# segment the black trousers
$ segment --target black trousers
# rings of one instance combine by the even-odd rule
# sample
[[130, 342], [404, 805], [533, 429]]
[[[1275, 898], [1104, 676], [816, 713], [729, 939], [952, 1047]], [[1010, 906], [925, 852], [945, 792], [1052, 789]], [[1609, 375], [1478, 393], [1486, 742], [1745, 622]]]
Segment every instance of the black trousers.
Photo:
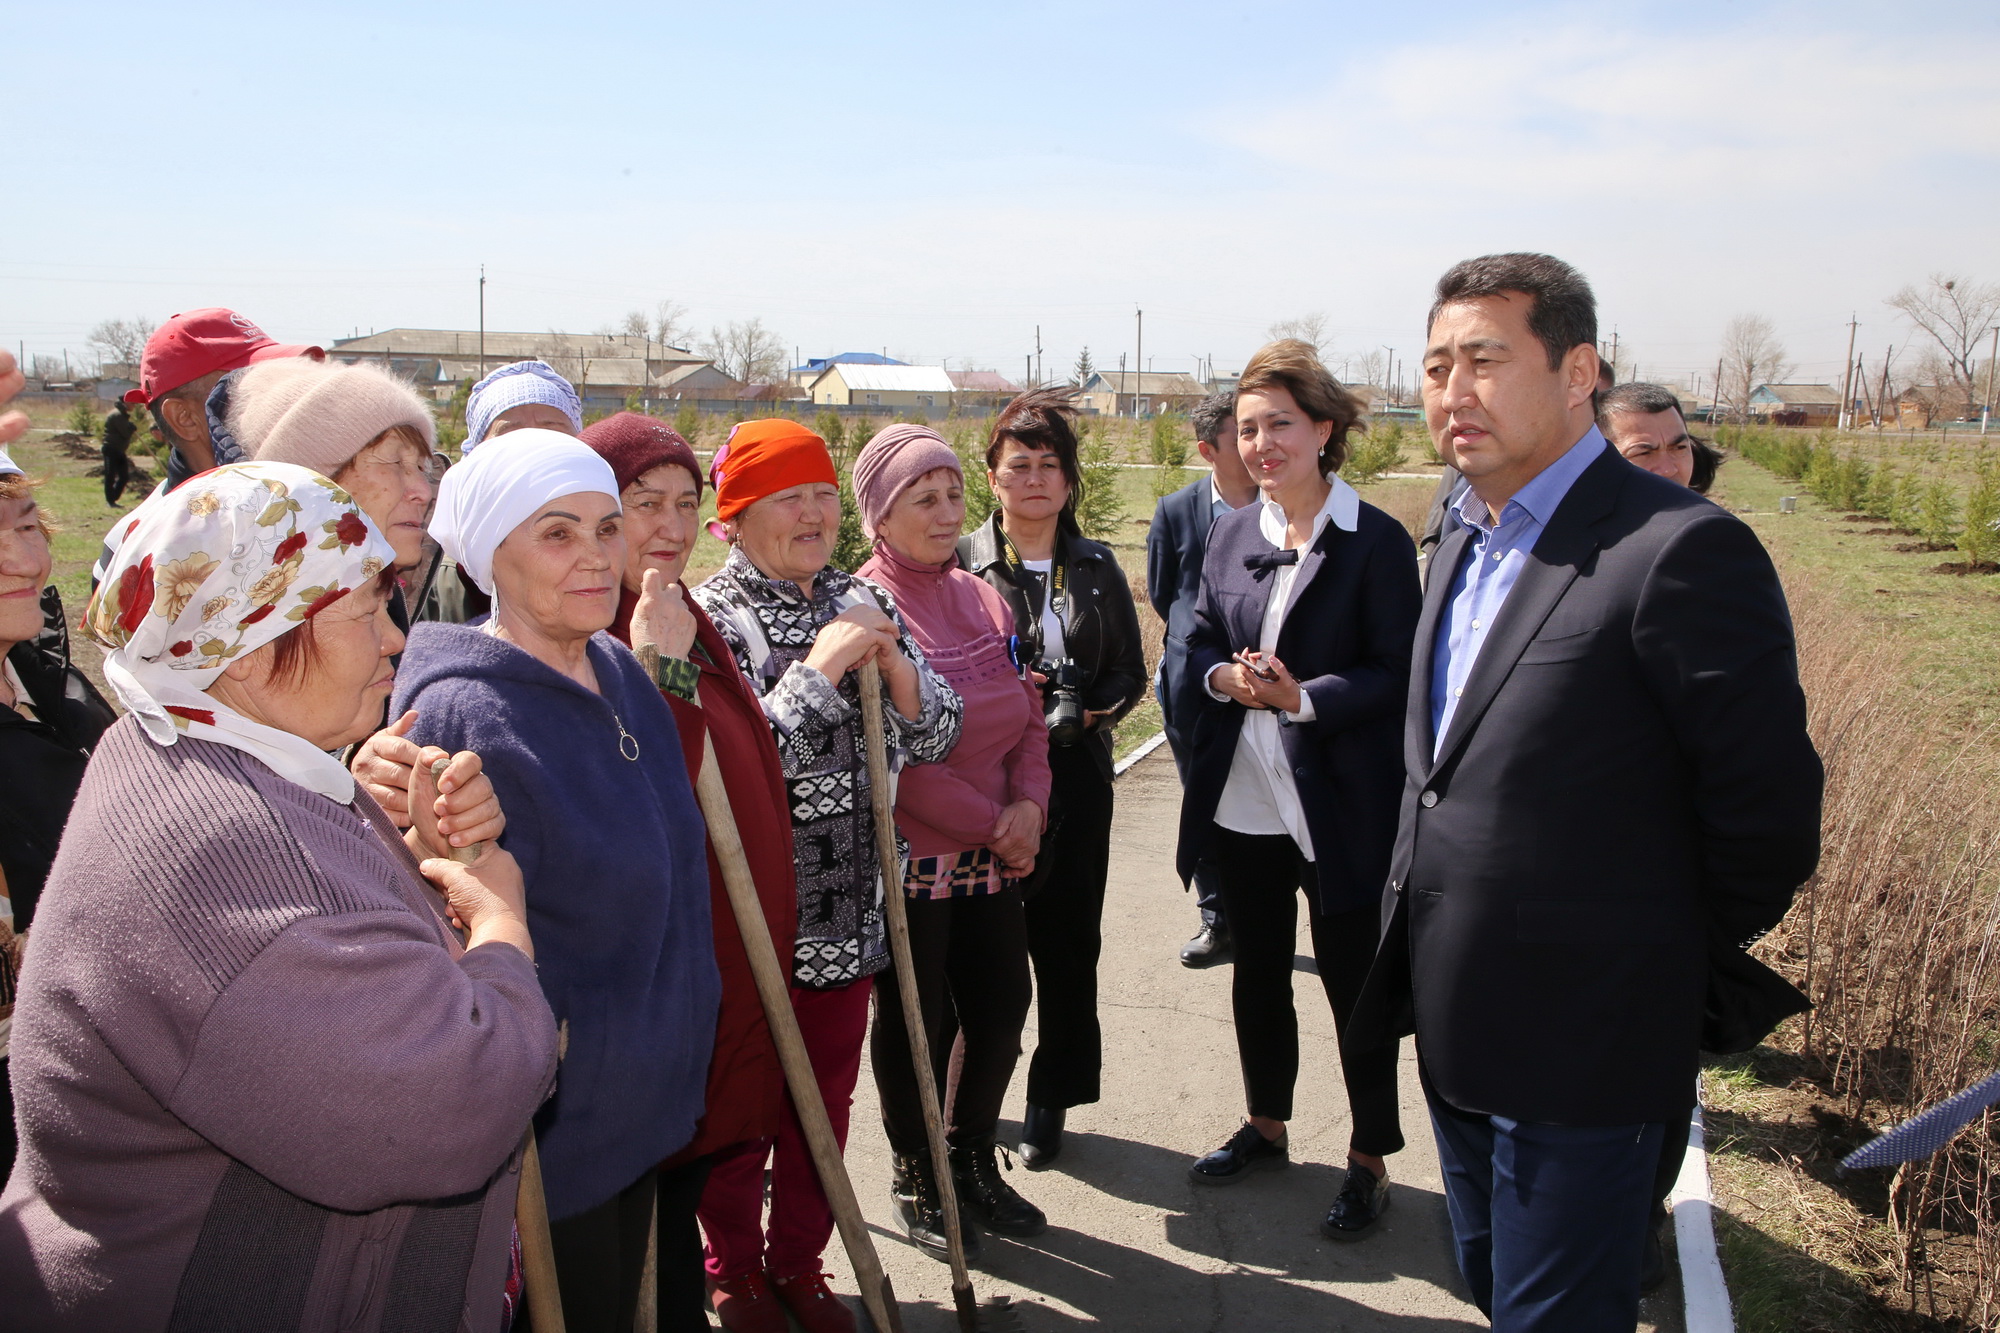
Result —
[[[913, 963], [950, 1143], [970, 1147], [991, 1140], [1021, 1049], [1021, 1037], [1031, 997], [1026, 930], [1019, 891], [1010, 888], [993, 893], [950, 899], [906, 900]], [[871, 1057], [887, 1137], [895, 1153], [928, 1157], [928, 1139], [894, 968], [878, 980]]]
[[[1311, 883], [1310, 867], [1289, 835], [1246, 835], [1217, 827], [1216, 846], [1221, 891], [1235, 946], [1232, 1004], [1249, 1115], [1290, 1120], [1300, 1055], [1293, 980], [1299, 888]], [[1314, 956], [1338, 1033], [1343, 1033], [1376, 951], [1380, 933], [1380, 911], [1375, 905], [1334, 915], [1321, 914], [1314, 892], [1305, 894]], [[1351, 1151], [1381, 1157], [1402, 1149], [1397, 1083], [1398, 1042], [1341, 1059], [1352, 1119]]]
[[103, 467], [102, 482], [107, 506], [115, 506], [129, 484], [133, 468], [125, 450], [102, 447], [100, 451]]
[[656, 1266], [656, 1327], [659, 1333], [707, 1333], [711, 1326], [707, 1314], [703, 1242], [697, 1218], [697, 1208], [712, 1165], [713, 1157], [703, 1156], [656, 1173], [658, 1231]]
[[[551, 1223], [551, 1238], [565, 1324], [570, 1333], [631, 1333], [636, 1319], [639, 1294], [653, 1218], [658, 1172], [651, 1170], [609, 1200], [586, 1212]], [[517, 1328], [531, 1327], [525, 1307], [517, 1319]]]
[[1097, 977], [1113, 808], [1113, 789], [1090, 753], [1081, 746], [1051, 748], [1051, 817], [1062, 820], [1048, 850], [1052, 873], [1026, 907], [1028, 943], [1036, 990], [1038, 1037], [1027, 1080], [1027, 1102], [1056, 1110], [1096, 1102], [1100, 1095], [1102, 1041], [1097, 1009]]

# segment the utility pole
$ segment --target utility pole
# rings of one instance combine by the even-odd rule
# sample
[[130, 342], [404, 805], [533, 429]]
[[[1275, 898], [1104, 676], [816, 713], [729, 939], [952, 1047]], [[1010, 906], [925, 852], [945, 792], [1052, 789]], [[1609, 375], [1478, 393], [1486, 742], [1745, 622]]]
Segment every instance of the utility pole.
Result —
[[1395, 355], [1394, 349], [1385, 345], [1388, 360], [1385, 366], [1385, 382], [1383, 388], [1385, 395], [1389, 397], [1392, 406], [1397, 405], [1394, 393], [1389, 382], [1393, 377], [1393, 371]]
[[1841, 408], [1838, 420], [1838, 428], [1842, 430], [1851, 429], [1852, 390], [1855, 339], [1858, 328], [1858, 312], [1851, 312], [1849, 344], [1847, 350], [1841, 397]]
[[486, 373], [486, 357], [484, 340], [485, 328], [484, 294], [486, 281], [483, 263], [480, 267], [479, 292], [479, 379], [484, 380]]
[[1035, 337], [1036, 341], [1032, 373], [1030, 377], [1030, 387], [1038, 387], [1041, 383], [1043, 348], [1039, 327], [1038, 323], [1035, 327]]
[[1890, 368], [1893, 360], [1893, 345], [1889, 345], [1884, 361], [1879, 398], [1880, 414], [1878, 418], [1877, 430], [1878, 436], [1882, 428], [1882, 419], [1887, 417], [1889, 404], [1887, 396], [1889, 385]]
[[[1137, 309], [1137, 346], [1134, 359], [1135, 372], [1143, 372], [1144, 365], [1143, 350], [1143, 309]], [[1136, 418], [1139, 414], [1139, 397], [1135, 390], [1133, 397], [1133, 414]], [[1143, 374], [1140, 378], [1140, 386], [1143, 387]]]
[[1993, 411], [1996, 359], [2000, 359], [2000, 325], [1994, 325], [1992, 347], [1989, 353], [1989, 360], [1985, 400], [1982, 406], [1981, 425], [1981, 433], [1982, 437], [1987, 433], [1988, 423]]
[[1719, 358], [1709, 421], [1710, 429], [1714, 428], [1719, 405], [1719, 400], [1722, 384], [1723, 360]]
[[1619, 341], [1618, 332], [1615, 326], [1612, 341], [1611, 358], [1612, 376], [1615, 384], [1617, 376]]

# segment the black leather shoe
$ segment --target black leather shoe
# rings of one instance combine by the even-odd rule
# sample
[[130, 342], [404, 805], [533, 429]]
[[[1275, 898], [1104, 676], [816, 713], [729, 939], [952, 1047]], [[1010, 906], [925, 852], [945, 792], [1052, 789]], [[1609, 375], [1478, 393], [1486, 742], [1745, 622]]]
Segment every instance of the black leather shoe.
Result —
[[1180, 955], [1181, 965], [1193, 969], [1202, 969], [1233, 962], [1233, 942], [1227, 929], [1204, 923], [1200, 931], [1181, 948]]
[[1003, 1235], [1022, 1237], [1038, 1235], [1047, 1229], [1047, 1218], [1041, 1210], [1026, 1200], [1006, 1182], [996, 1160], [996, 1145], [989, 1140], [981, 1144], [951, 1147], [949, 1151], [954, 1180], [962, 1212], [976, 1217], [990, 1230]]
[[1246, 1121], [1224, 1146], [1197, 1160], [1189, 1168], [1190, 1179], [1195, 1183], [1215, 1186], [1233, 1184], [1255, 1171], [1279, 1169], [1289, 1165], [1288, 1136], [1282, 1135], [1275, 1141], [1269, 1140], [1253, 1125]]
[[1648, 1227], [1640, 1281], [1641, 1293], [1653, 1293], [1667, 1282], [1668, 1270], [1661, 1233], [1658, 1227]]
[[1320, 1226], [1321, 1233], [1328, 1238], [1339, 1241], [1357, 1241], [1369, 1235], [1389, 1206], [1390, 1199], [1388, 1181], [1378, 1178], [1365, 1166], [1350, 1159], [1345, 1184]]
[[[941, 1261], [949, 1260], [948, 1239], [936, 1182], [928, 1158], [898, 1155], [894, 1157], [891, 1188], [893, 1210], [898, 1224], [908, 1238], [926, 1253]], [[978, 1233], [961, 1211], [965, 1253], [969, 1262], [979, 1249]]]
[[1024, 1114], [1019, 1152], [1022, 1164], [1031, 1170], [1041, 1170], [1050, 1167], [1061, 1154], [1066, 1113], [1063, 1108], [1048, 1108], [1029, 1103]]

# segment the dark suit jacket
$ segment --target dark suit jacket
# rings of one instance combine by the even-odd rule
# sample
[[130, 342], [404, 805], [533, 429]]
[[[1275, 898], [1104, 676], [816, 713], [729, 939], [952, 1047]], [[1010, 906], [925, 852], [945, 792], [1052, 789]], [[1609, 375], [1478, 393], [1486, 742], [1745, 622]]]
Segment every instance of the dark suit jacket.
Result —
[[1150, 604], [1166, 625], [1160, 664], [1160, 694], [1164, 728], [1178, 760], [1184, 757], [1189, 741], [1183, 723], [1198, 705], [1186, 699], [1188, 638], [1192, 629], [1211, 521], [1211, 476], [1205, 473], [1191, 484], [1159, 500], [1149, 530], [1146, 559], [1147, 589]]
[[[1401, 766], [1400, 717], [1409, 671], [1410, 644], [1421, 605], [1413, 542], [1399, 522], [1364, 501], [1352, 534], [1329, 524], [1302, 557], [1275, 651], [1314, 702], [1314, 720], [1295, 724], [1280, 715], [1281, 733], [1314, 846], [1317, 898], [1322, 912], [1346, 912], [1378, 902], [1395, 833]], [[1189, 643], [1187, 698], [1195, 704], [1178, 852], [1179, 873], [1189, 879], [1197, 861], [1211, 860], [1215, 812], [1228, 778], [1246, 706], [1214, 699], [1202, 685], [1209, 671], [1242, 648], [1256, 649], [1276, 570], [1245, 568], [1244, 557], [1274, 550], [1258, 527], [1259, 505], [1219, 517], [1209, 534], [1207, 558]]]
[[1751, 529], [1699, 495], [1636, 468], [1608, 448], [1579, 477], [1543, 532], [1493, 626], [1434, 762], [1430, 716], [1433, 640], [1471, 535], [1459, 524], [1437, 548], [1413, 658], [1405, 733], [1406, 780], [1387, 902], [1388, 929], [1348, 1038], [1353, 1046], [1414, 1029], [1430, 1086], [1465, 1111], [1553, 1124], [1600, 1125], [1673, 1120], [1685, 1112], [1707, 1015], [1748, 1004], [1763, 1031], [1804, 1000], [1739, 947], [1776, 924], [1817, 862], [1822, 768], [1808, 736], [1789, 613], [1773, 565]]

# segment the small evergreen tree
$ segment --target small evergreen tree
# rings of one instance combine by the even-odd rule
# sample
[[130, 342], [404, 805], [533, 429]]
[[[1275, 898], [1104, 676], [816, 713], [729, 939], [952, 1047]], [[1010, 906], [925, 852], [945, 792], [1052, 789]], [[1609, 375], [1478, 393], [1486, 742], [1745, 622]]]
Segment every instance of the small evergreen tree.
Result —
[[1903, 475], [1897, 480], [1888, 517], [1892, 525], [1907, 532], [1915, 532], [1920, 519], [1922, 500], [1922, 486], [1914, 472]]
[[1149, 454], [1155, 466], [1153, 477], [1153, 493], [1156, 499], [1176, 491], [1186, 484], [1185, 468], [1190, 450], [1191, 433], [1186, 419], [1174, 413], [1163, 413], [1153, 418], [1150, 425]]
[[970, 532], [987, 522], [997, 505], [987, 474], [983, 445], [977, 427], [963, 423], [952, 431], [950, 442], [959, 457], [964, 478], [964, 494], [966, 513], [963, 531]]
[[67, 416], [66, 423], [70, 430], [89, 439], [97, 439], [102, 426], [102, 418], [94, 411], [90, 399], [85, 398], [78, 401]]
[[1087, 346], [1082, 349], [1074, 368], [1073, 376], [1075, 385], [1081, 386], [1085, 384], [1096, 369]]
[[701, 415], [695, 399], [682, 398], [674, 420], [674, 430], [692, 445], [696, 444], [700, 433]]
[[1115, 534], [1124, 515], [1124, 502], [1118, 488], [1120, 468], [1108, 440], [1093, 432], [1086, 434], [1084, 423], [1079, 423], [1079, 468], [1082, 478], [1081, 492], [1077, 498], [1076, 515], [1084, 536], [1104, 542]]
[[1942, 478], [1932, 481], [1925, 491], [1919, 512], [1918, 531], [1923, 540], [1940, 549], [1955, 545], [1958, 534], [1958, 501], [1949, 483]]
[[1957, 539], [1957, 546], [1969, 565], [1976, 566], [1995, 562], [2000, 556], [2000, 496], [2000, 474], [1983, 455], [1975, 465], [1975, 481], [1966, 498], [1962, 526]]

